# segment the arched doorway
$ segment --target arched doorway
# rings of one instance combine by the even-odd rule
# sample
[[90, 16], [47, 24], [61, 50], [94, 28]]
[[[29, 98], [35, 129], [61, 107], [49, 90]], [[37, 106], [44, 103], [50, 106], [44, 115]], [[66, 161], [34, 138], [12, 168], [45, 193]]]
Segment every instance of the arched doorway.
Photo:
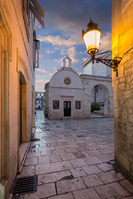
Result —
[[19, 73], [19, 78], [20, 78], [19, 80], [20, 84], [19, 95], [20, 101], [19, 99], [20, 103], [20, 112], [19, 110], [20, 116], [20, 122], [19, 137], [19, 143], [20, 145], [27, 140], [25, 140], [25, 135], [27, 135], [27, 86], [25, 78], [22, 72]]
[[91, 112], [96, 114], [99, 115], [108, 116], [111, 114], [109, 113], [110, 107], [110, 98], [108, 89], [105, 85], [99, 84], [94, 84], [93, 88], [91, 90]]

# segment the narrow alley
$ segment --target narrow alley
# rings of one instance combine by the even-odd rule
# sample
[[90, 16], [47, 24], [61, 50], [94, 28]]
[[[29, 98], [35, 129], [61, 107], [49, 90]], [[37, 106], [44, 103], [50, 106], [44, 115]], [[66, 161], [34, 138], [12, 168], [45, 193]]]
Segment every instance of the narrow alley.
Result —
[[117, 199], [115, 198], [124, 199], [133, 199], [133, 186], [125, 178], [122, 174], [115, 170], [113, 144], [114, 140], [113, 135], [114, 130], [113, 127], [113, 118], [101, 118], [74, 120], [45, 120], [43, 111], [37, 111], [35, 121], [36, 119], [36, 127], [34, 137], [31, 141], [30, 149], [21, 174], [16, 177], [18, 178], [32, 176], [37, 176], [37, 192], [19, 195], [19, 194], [14, 195], [14, 199], [18, 198], [21, 199]]

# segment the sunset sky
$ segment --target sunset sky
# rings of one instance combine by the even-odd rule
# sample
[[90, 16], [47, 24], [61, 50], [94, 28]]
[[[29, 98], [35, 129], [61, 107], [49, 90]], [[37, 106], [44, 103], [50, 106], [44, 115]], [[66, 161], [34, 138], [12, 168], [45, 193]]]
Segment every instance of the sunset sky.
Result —
[[111, 0], [39, 0], [40, 4], [41, 4], [45, 11], [45, 27], [46, 28], [42, 29], [38, 22], [36, 26], [38, 40], [39, 39], [41, 41], [40, 58], [40, 65], [39, 69], [36, 69], [36, 86], [35, 91], [44, 91], [44, 85], [49, 81], [52, 76], [58, 69], [62, 67], [63, 58], [68, 55], [72, 58], [72, 66], [80, 75], [83, 71], [82, 67], [82, 63], [87, 59], [89, 55], [87, 54], [85, 45], [82, 39], [82, 29], [86, 29], [91, 16], [93, 22], [98, 23], [99, 28], [102, 29], [102, 34], [100, 44], [100, 50], [111, 49]]

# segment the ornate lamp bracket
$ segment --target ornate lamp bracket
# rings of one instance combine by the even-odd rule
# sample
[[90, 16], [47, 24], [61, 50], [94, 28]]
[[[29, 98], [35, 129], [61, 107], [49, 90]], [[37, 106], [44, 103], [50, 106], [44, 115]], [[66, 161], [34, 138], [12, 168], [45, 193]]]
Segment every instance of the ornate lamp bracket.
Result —
[[104, 64], [113, 69], [114, 72], [117, 72], [117, 76], [118, 74], [118, 64], [121, 62], [122, 58], [123, 57], [116, 57], [113, 59], [107, 59], [99, 58], [95, 58], [95, 56], [92, 56], [92, 58], [93, 64], [95, 59], [96, 63], [99, 63], [100, 62]]

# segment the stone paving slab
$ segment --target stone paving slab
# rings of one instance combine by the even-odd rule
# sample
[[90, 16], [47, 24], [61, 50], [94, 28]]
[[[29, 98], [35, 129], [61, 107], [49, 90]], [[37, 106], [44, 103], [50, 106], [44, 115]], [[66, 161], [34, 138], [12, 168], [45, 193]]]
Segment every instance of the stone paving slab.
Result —
[[50, 159], [49, 156], [45, 156], [41, 157], [38, 157], [38, 163], [39, 165], [44, 164], [50, 163]]
[[90, 188], [82, 190], [78, 191], [75, 191], [73, 192], [75, 199], [100, 199], [100, 198], [96, 192], [93, 188]]
[[77, 159], [77, 157], [72, 153], [62, 153], [64, 154], [60, 154], [61, 158], [65, 161], [66, 160], [70, 160]]
[[22, 171], [21, 174], [20, 174], [16, 177], [23, 177], [34, 176], [35, 174], [35, 166], [24, 166]]
[[93, 165], [89, 166], [83, 167], [83, 170], [89, 175], [99, 173], [103, 172], [97, 167], [99, 166]]
[[121, 173], [114, 171], [116, 170], [111, 170], [111, 171], [103, 173], [103, 172], [96, 175], [105, 183], [105, 184], [117, 181], [124, 179], [124, 177]]
[[132, 184], [127, 180], [125, 179], [119, 183], [128, 191], [132, 194], [133, 194], [133, 184]]
[[38, 175], [37, 193], [17, 195], [17, 199], [133, 199], [133, 186], [122, 174], [115, 170], [114, 163], [114, 151], [113, 147], [114, 143], [113, 132], [113, 118], [96, 119], [58, 120], [46, 120], [42, 111], [37, 111], [36, 116], [36, 125], [35, 138], [40, 138], [40, 141], [32, 142], [31, 143], [30, 149], [22, 171], [17, 177], [33, 176]]
[[50, 161], [53, 163], [57, 162], [61, 162], [62, 160], [60, 155], [59, 154], [55, 154], [55, 155], [50, 156]]
[[80, 178], [76, 178], [71, 180], [67, 180], [61, 181], [56, 183], [58, 195], [59, 194], [70, 192], [75, 190], [79, 190], [85, 188], [86, 188], [86, 187], [82, 179]]
[[70, 170], [72, 174], [75, 178], [77, 177], [86, 176], [88, 174], [81, 168], [76, 168], [74, 169], [70, 169]]
[[68, 170], [60, 172], [59, 172], [48, 174], [46, 174], [38, 175], [38, 185], [45, 184], [43, 183], [47, 184], [45, 183], [57, 182], [65, 177], [68, 177], [72, 175], [70, 171]]
[[63, 194], [56, 196], [48, 198], [50, 199], [74, 199], [73, 195], [71, 194], [73, 193], [68, 193], [67, 194]]
[[102, 163], [102, 161], [96, 157], [95, 156], [91, 157], [85, 158], [85, 162], [86, 161], [88, 165], [93, 165], [97, 164]]
[[95, 187], [103, 184], [103, 182], [99, 179], [101, 178], [99, 178], [95, 175], [91, 175], [83, 177], [82, 178], [83, 180], [87, 186], [88, 187]]
[[95, 187], [95, 189], [99, 195], [100, 195], [101, 199], [113, 199], [117, 198], [118, 199], [126, 197], [124, 196], [128, 196], [130, 195], [129, 192], [126, 191], [119, 183], [115, 182], [115, 183], [103, 185], [101, 186]]
[[105, 172], [108, 171], [115, 169], [113, 167], [113, 164], [107, 162], [107, 163], [98, 164], [97, 166], [103, 171]]
[[37, 165], [36, 168], [36, 175], [49, 173], [56, 172], [64, 170], [71, 169], [73, 168], [70, 162], [66, 161], [62, 161], [64, 162], [53, 163], [42, 165]]
[[87, 166], [87, 163], [82, 159], [77, 159], [73, 160], [70, 160], [70, 162], [73, 166], [75, 168], [79, 167], [83, 167]]
[[33, 157], [35, 158], [28, 158], [25, 163], [25, 166], [36, 165], [38, 161], [37, 162], [37, 157]]

